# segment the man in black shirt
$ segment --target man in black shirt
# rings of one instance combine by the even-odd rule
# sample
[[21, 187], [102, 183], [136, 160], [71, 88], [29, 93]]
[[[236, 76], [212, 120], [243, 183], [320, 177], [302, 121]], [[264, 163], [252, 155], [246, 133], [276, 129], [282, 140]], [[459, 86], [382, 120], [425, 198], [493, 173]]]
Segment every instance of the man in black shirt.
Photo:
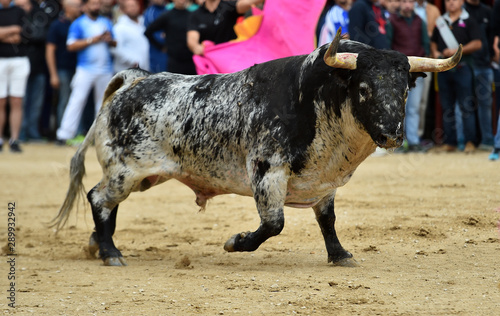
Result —
[[202, 42], [206, 40], [214, 42], [216, 44], [222, 43], [237, 38], [233, 29], [238, 17], [242, 15], [254, 5], [261, 4], [265, 0], [242, 0], [234, 1], [206, 0], [197, 10], [192, 13], [188, 23], [187, 41], [189, 49], [196, 55], [203, 55], [204, 49]]
[[26, 47], [20, 42], [27, 39], [23, 35], [22, 29], [25, 18], [25, 12], [20, 8], [13, 5], [10, 0], [0, 0], [0, 151], [2, 150], [3, 142], [3, 132], [6, 119], [6, 109], [7, 97], [9, 97], [10, 111], [10, 116], [9, 120], [11, 133], [10, 148], [12, 152], [21, 152], [18, 141], [22, 119], [22, 104], [30, 68], [28, 57], [26, 55]]
[[491, 59], [494, 55], [493, 44], [494, 35], [493, 28], [492, 12], [491, 8], [481, 3], [480, 0], [466, 0], [464, 8], [478, 24], [481, 35], [482, 48], [472, 54], [474, 61], [472, 65], [475, 82], [475, 95], [478, 107], [477, 112], [478, 122], [481, 133], [481, 139], [479, 149], [491, 151], [493, 144], [492, 117], [491, 112], [493, 99], [492, 96], [493, 70], [490, 65]]
[[168, 57], [167, 68], [169, 72], [191, 75], [196, 75], [196, 69], [192, 58], [192, 54], [187, 45], [186, 36], [188, 20], [190, 13], [185, 6], [189, 3], [185, 0], [174, 0], [174, 8], [163, 13], [148, 26], [145, 32], [146, 37], [149, 39], [150, 43], [161, 51], [165, 49], [162, 43], [159, 42], [154, 35], [157, 31], [163, 31], [165, 35], [165, 45]]
[[[442, 16], [446, 24], [443, 28], [442, 32], [448, 29], [457, 42], [463, 45], [463, 52], [462, 61], [452, 70], [438, 74], [439, 96], [443, 114], [444, 146], [440, 150], [450, 152], [455, 151], [457, 147], [457, 134], [455, 116], [455, 103], [458, 102], [462, 115], [464, 134], [465, 147], [464, 152], [469, 153], [474, 152], [476, 147], [476, 127], [472, 87], [473, 75], [470, 65], [473, 61], [472, 54], [481, 48], [481, 35], [477, 23], [466, 11], [462, 9], [463, 0], [445, 0], [446, 13]], [[438, 27], [435, 27], [431, 40], [431, 53], [433, 58], [446, 58], [452, 56], [458, 49], [454, 47], [448, 47]]]

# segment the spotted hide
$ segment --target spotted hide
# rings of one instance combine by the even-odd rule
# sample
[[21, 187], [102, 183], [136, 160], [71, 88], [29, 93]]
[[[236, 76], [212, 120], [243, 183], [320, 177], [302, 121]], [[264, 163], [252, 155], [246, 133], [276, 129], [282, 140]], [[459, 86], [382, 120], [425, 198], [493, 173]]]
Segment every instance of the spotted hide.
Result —
[[[377, 50], [359, 43], [336, 38], [332, 44], [336, 48], [329, 50], [330, 45], [322, 46], [308, 55], [296, 56], [258, 64], [237, 73], [199, 76], [187, 76], [169, 73], [150, 74], [134, 68], [118, 73], [109, 83], [103, 105], [89, 133], [71, 161], [70, 189], [54, 223], [58, 229], [66, 223], [78, 192], [83, 191], [84, 153], [94, 139], [98, 159], [103, 171], [102, 180], [87, 193], [95, 223], [95, 232], [90, 236], [90, 253], [98, 252], [106, 265], [126, 265], [122, 255], [113, 242], [118, 205], [133, 191], [143, 191], [168, 180], [175, 179], [190, 187], [196, 195], [196, 203], [204, 209], [208, 199], [217, 195], [231, 193], [254, 197], [261, 221], [257, 231], [235, 234], [223, 246], [226, 251], [254, 251], [268, 238], [280, 234], [284, 225], [283, 207], [313, 208], [325, 240], [329, 263], [351, 266], [356, 264], [351, 254], [342, 247], [335, 232], [334, 200], [336, 189], [347, 183], [360, 163], [378, 147], [393, 148], [402, 144], [405, 101], [408, 90], [421, 73], [411, 72], [408, 58], [398, 52]], [[356, 54], [355, 70], [328, 66], [326, 59], [342, 52]]]

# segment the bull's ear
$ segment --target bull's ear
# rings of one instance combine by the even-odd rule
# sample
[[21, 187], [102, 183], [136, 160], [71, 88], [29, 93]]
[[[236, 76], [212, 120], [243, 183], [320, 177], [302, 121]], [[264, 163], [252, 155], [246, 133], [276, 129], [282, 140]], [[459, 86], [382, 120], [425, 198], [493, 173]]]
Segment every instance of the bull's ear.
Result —
[[410, 74], [410, 78], [409, 87], [411, 88], [415, 87], [417, 78], [420, 77], [424, 78], [428, 76], [425, 73], [421, 72], [411, 72]]

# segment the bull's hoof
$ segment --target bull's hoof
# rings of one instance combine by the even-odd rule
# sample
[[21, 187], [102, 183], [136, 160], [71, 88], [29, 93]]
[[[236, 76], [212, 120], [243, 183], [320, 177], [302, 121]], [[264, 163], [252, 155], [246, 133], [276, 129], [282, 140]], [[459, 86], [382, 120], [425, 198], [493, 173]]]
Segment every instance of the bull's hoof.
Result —
[[229, 252], [242, 251], [240, 250], [239, 249], [238, 244], [242, 242], [242, 238], [243, 240], [248, 234], [249, 236], [250, 232], [244, 232], [234, 235], [225, 243], [224, 248], [228, 253]]
[[122, 257], [109, 257], [105, 259], [104, 258], [103, 262], [105, 266], [127, 266], [127, 264], [124, 258]]
[[358, 267], [361, 265], [352, 257], [348, 258], [345, 258], [335, 261], [332, 262], [334, 266], [351, 267]]
[[96, 254], [99, 249], [99, 244], [97, 241], [96, 236], [97, 236], [95, 232], [93, 232], [90, 237], [89, 242], [88, 249], [88, 253], [90, 257], [95, 259], [96, 258]]

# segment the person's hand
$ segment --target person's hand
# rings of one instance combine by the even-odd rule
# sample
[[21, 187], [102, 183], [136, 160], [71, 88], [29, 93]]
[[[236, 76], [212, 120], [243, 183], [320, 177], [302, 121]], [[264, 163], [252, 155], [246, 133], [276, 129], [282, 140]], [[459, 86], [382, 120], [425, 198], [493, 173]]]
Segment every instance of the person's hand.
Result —
[[2, 40], [2, 42], [9, 44], [20, 44], [21, 42], [21, 35], [19, 34], [11, 34]]
[[457, 49], [455, 49], [445, 48], [442, 53], [442, 55], [446, 58], [453, 56], [457, 51]]
[[436, 51], [431, 50], [430, 53], [430, 57], [436, 59], [440, 58], [442, 57], [442, 53], [436, 50]]
[[499, 48], [496, 46], [492, 47], [494, 48], [494, 54], [493, 58], [492, 58], [494, 62], [499, 63], [500, 61], [500, 48]]
[[9, 26], [9, 33], [12, 34], [16, 34], [20, 35], [22, 31], [22, 30], [21, 26], [17, 25], [13, 25]]
[[204, 45], [202, 44], [200, 44], [194, 47], [194, 49], [193, 54], [196, 55], [203, 55], [204, 53]]
[[50, 76], [50, 84], [52, 88], [57, 90], [58, 89], [59, 89], [60, 84], [60, 80], [57, 74], [56, 75]]
[[109, 31], [104, 32], [101, 36], [100, 34], [99, 41], [101, 41], [107, 43], [111, 43], [109, 42], [113, 41], [111, 34]]

